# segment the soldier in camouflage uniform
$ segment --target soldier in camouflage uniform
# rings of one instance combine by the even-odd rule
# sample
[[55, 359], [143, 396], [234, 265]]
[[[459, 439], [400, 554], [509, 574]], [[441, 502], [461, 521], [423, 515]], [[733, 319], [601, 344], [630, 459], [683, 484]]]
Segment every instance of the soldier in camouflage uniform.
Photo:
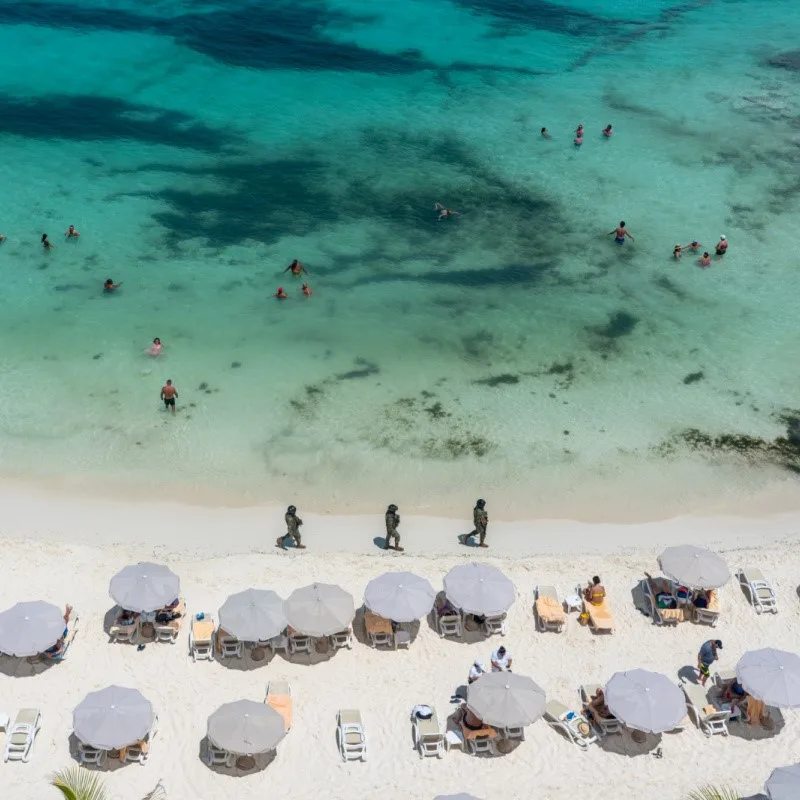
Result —
[[305, 549], [305, 545], [301, 544], [301, 536], [299, 532], [299, 528], [303, 523], [302, 519], [296, 516], [296, 506], [289, 506], [285, 515], [285, 520], [287, 527], [287, 533], [283, 536], [279, 537], [276, 542], [276, 546], [285, 549], [285, 538], [292, 538], [297, 549]]
[[384, 549], [390, 549], [392, 538], [395, 540], [395, 550], [400, 551], [404, 550], [400, 546], [400, 537], [397, 528], [400, 523], [400, 517], [397, 512], [399, 508], [394, 504], [389, 505], [385, 514], [386, 535]]
[[482, 499], [478, 499], [473, 512], [474, 530], [468, 534], [463, 534], [458, 537], [461, 544], [465, 545], [469, 543], [471, 538], [477, 535], [479, 538], [479, 547], [488, 547], [485, 541], [488, 523], [488, 515], [485, 509], [485, 501]]

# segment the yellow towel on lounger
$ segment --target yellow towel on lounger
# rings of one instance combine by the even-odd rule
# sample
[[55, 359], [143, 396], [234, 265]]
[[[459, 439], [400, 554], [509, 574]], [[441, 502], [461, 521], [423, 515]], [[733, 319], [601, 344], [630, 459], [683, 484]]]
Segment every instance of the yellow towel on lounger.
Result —
[[291, 728], [293, 707], [291, 695], [276, 694], [274, 695], [268, 695], [266, 699], [267, 704], [283, 716], [286, 730], [288, 731]]
[[365, 628], [368, 634], [392, 634], [393, 630], [391, 621], [368, 610], [364, 614], [364, 620]]
[[604, 598], [601, 604], [595, 605], [589, 602], [584, 602], [584, 609], [589, 615], [592, 626], [600, 630], [613, 631], [614, 627], [613, 617], [611, 613], [607, 598]]
[[211, 640], [214, 632], [214, 624], [213, 619], [205, 618], [201, 620], [194, 619], [192, 626], [192, 633], [193, 637], [196, 642], [206, 642]]
[[541, 596], [536, 599], [536, 610], [538, 615], [541, 620], [552, 623], [560, 623], [565, 621], [565, 614], [561, 605], [555, 598], [545, 596]]
[[747, 701], [747, 715], [751, 726], [761, 726], [763, 717], [765, 716], [765, 704], [761, 701], [751, 696], [748, 696]]

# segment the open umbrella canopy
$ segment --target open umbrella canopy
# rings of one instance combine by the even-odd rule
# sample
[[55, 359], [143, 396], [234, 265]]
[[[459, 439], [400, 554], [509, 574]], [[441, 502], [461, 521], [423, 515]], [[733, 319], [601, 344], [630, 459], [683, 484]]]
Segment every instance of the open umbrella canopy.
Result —
[[678, 727], [686, 714], [686, 701], [680, 688], [663, 674], [640, 669], [615, 673], [606, 686], [605, 693], [606, 702], [611, 713], [629, 727], [645, 732], [658, 733], [669, 731]]
[[314, 584], [295, 590], [284, 603], [284, 612], [289, 625], [298, 632], [305, 635], [315, 637], [327, 636], [347, 629], [355, 616], [355, 609], [353, 597], [339, 586], [319, 583]]
[[508, 672], [486, 673], [468, 686], [467, 706], [482, 722], [496, 727], [507, 728], [522, 727], [533, 723], [544, 714], [546, 704], [545, 691], [530, 678]]
[[13, 656], [22, 657], [34, 656], [43, 652], [55, 644], [62, 635], [66, 626], [63, 612], [55, 605], [42, 601], [20, 602], [0, 614], [0, 652]]
[[250, 756], [274, 750], [285, 734], [286, 730], [283, 716], [268, 704], [249, 700], [240, 700], [222, 705], [208, 718], [207, 733], [208, 738], [215, 746], [234, 754]]
[[283, 608], [283, 601], [274, 591], [253, 589], [248, 589], [229, 596], [219, 611], [219, 624], [224, 631], [242, 641], [248, 642], [263, 641], [279, 635], [286, 627], [287, 623]]
[[512, 582], [498, 569], [487, 564], [474, 562], [453, 567], [444, 578], [444, 587], [447, 598], [456, 607], [467, 613], [489, 616], [499, 615], [505, 612], [514, 604], [515, 592]]
[[429, 613], [434, 603], [436, 592], [428, 580], [407, 572], [386, 573], [370, 581], [365, 590], [364, 598], [366, 606], [377, 615], [398, 622], [412, 622], [420, 619]]
[[800, 764], [775, 769], [770, 776], [765, 785], [768, 797], [772, 800], [797, 800], [800, 796]]
[[178, 576], [165, 566], [146, 562], [141, 562], [124, 568], [111, 579], [109, 590], [111, 598], [123, 609], [139, 613], [156, 611], [167, 606], [179, 597], [180, 583]]
[[681, 584], [693, 589], [712, 589], [717, 588], [727, 583], [731, 576], [728, 566], [721, 556], [705, 548], [691, 545], [667, 547], [658, 560], [661, 569], [666, 575]]
[[113, 685], [101, 690], [90, 693], [73, 711], [73, 730], [78, 740], [97, 749], [108, 750], [125, 747], [143, 739], [152, 729], [154, 716], [151, 703], [136, 689]]
[[768, 705], [783, 708], [800, 708], [800, 657], [795, 653], [769, 648], [745, 652], [736, 667], [736, 674], [743, 688], [750, 694]]

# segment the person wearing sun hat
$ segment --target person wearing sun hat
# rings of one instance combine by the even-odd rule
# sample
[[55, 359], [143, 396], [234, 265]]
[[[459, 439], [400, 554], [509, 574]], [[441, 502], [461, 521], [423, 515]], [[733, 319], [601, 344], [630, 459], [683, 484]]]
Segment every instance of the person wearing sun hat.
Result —
[[720, 239], [716, 246], [716, 255], [721, 256], [725, 255], [728, 247], [728, 242], [724, 234], [720, 235]]

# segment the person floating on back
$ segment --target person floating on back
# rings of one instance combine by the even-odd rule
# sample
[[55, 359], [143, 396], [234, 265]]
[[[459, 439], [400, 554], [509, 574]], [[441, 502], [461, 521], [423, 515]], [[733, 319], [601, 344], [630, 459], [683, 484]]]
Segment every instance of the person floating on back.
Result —
[[615, 235], [615, 242], [619, 245], [624, 245], [626, 236], [632, 240], [630, 241], [635, 241], [633, 236], [630, 234], [625, 225], [625, 221], [620, 221], [620, 225], [606, 235]]
[[577, 146], [581, 146], [583, 143], [584, 129], [582, 124], [579, 124], [575, 132], [574, 144]]
[[436, 211], [440, 211], [439, 215], [438, 220], [449, 218], [453, 216], [461, 216], [461, 213], [457, 211], [449, 209], [442, 205], [441, 203], [437, 202], [434, 207]]
[[287, 533], [279, 537], [276, 541], [276, 546], [284, 550], [286, 537], [292, 539], [297, 549], [305, 549], [305, 545], [301, 544], [301, 536], [299, 529], [304, 523], [296, 514], [296, 507], [290, 504], [285, 515], [285, 521], [287, 528]]
[[485, 501], [479, 498], [476, 503], [473, 513], [474, 530], [468, 534], [461, 534], [458, 538], [460, 543], [464, 545], [468, 544], [473, 536], [479, 536], [479, 547], [488, 547], [485, 541], [488, 523], [488, 514], [485, 509]]
[[171, 409], [172, 413], [174, 414], [176, 410], [176, 400], [178, 397], [178, 391], [173, 385], [172, 380], [168, 379], [165, 385], [161, 390], [160, 396], [164, 403], [166, 409]]

